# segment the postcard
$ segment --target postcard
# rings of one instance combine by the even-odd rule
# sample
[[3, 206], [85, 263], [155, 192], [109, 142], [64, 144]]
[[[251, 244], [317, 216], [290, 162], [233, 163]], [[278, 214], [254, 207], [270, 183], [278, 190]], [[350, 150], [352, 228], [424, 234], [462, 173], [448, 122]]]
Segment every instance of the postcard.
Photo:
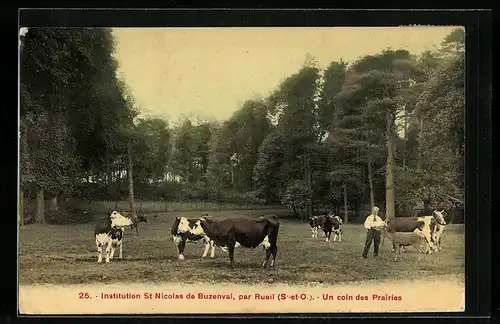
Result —
[[23, 26], [19, 33], [19, 155], [18, 303], [20, 314], [192, 314], [457, 312], [465, 310], [464, 157], [465, 95], [465, 29], [460, 26], [362, 27], [60, 28]]

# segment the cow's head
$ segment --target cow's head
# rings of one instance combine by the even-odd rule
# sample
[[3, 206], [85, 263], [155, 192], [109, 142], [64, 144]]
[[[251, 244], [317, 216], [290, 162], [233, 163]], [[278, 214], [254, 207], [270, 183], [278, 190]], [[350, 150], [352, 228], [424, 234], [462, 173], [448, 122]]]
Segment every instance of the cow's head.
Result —
[[186, 217], [176, 217], [176, 222], [178, 222], [177, 229], [177, 233], [186, 233], [190, 231], [191, 229], [191, 227], [189, 221]]
[[316, 220], [317, 217], [315, 216], [313, 216], [309, 218], [309, 224], [312, 226], [315, 224]]
[[201, 214], [200, 219], [205, 220], [209, 220], [212, 218], [207, 214], [209, 213], [206, 213], [202, 215]]
[[132, 219], [128, 217], [124, 216], [117, 211], [113, 211], [110, 215], [111, 222], [111, 226], [114, 227], [123, 227], [132, 225], [133, 223]]
[[434, 210], [432, 215], [440, 225], [446, 225], [445, 216], [446, 218], [446, 212], [443, 210], [440, 211]]
[[201, 236], [205, 235], [205, 232], [203, 228], [202, 223], [203, 222], [209, 221], [209, 220], [203, 217], [202, 217], [194, 223], [193, 227], [189, 230], [192, 235]]
[[137, 221], [138, 223], [143, 222], [147, 223], [149, 222], [146, 216], [144, 214], [142, 215], [138, 215], [137, 217]]
[[269, 214], [271, 215], [266, 215], [258, 217], [256, 220], [258, 222], [263, 223], [261, 222], [266, 222], [272, 226], [275, 227], [279, 226], [279, 221], [277, 215], [273, 214]]

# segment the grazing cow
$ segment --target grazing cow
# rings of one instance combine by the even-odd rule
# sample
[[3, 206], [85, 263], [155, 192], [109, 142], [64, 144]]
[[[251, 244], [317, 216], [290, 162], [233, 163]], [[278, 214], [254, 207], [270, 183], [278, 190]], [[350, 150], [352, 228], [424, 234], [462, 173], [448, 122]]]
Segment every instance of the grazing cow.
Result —
[[[183, 224], [179, 225], [179, 230], [181, 230], [181, 225], [183, 230], [188, 231], [193, 235], [200, 235], [207, 236], [218, 246], [222, 248], [227, 248], [231, 265], [234, 269], [234, 250], [237, 244], [243, 247], [250, 248], [255, 248], [262, 245], [267, 254], [261, 267], [274, 267], [277, 251], [277, 240], [280, 223], [276, 215], [272, 214], [259, 217], [258, 219], [238, 218], [234, 218], [218, 221], [203, 219], [198, 220], [192, 228], [187, 224]], [[272, 254], [273, 258], [269, 264], [269, 261]]]
[[[316, 238], [318, 234], [318, 230], [323, 228], [323, 226], [325, 223], [326, 219], [326, 215], [320, 215], [318, 216], [313, 216], [309, 218], [309, 224], [311, 228], [312, 236], [312, 238]], [[323, 231], [322, 234], [323, 237], [325, 235]]]
[[99, 222], [94, 229], [94, 236], [98, 253], [98, 258], [97, 263], [102, 263], [102, 251], [105, 247], [106, 258], [104, 262], [109, 263], [112, 258], [113, 259], [116, 247], [119, 246], [119, 258], [123, 259], [123, 248], [122, 244], [124, 228], [125, 226], [129, 226], [133, 223], [131, 219], [122, 215], [118, 211], [113, 211], [106, 220]]
[[176, 217], [171, 229], [172, 238], [178, 249], [179, 253], [178, 259], [184, 260], [184, 256], [183, 254], [185, 247], [186, 243], [196, 243], [203, 240], [205, 247], [202, 257], [206, 257], [210, 248], [211, 248], [211, 258], [215, 258], [215, 245], [207, 236], [203, 235], [194, 235], [189, 232], [189, 229], [193, 228], [196, 222], [208, 216], [208, 214], [204, 214], [199, 218], [189, 219], [185, 217]]
[[[386, 221], [387, 230], [389, 233], [400, 232], [412, 232], [416, 229], [420, 230], [425, 237], [429, 248], [427, 253], [431, 254], [431, 251], [435, 249], [434, 245], [434, 241], [435, 237], [434, 233], [436, 226], [436, 224], [445, 225], [446, 223], [444, 219], [443, 212], [436, 211], [435, 210], [431, 216], [413, 217], [398, 217], [394, 218], [390, 221]], [[393, 247], [392, 251], [395, 252], [395, 246], [393, 243]]]

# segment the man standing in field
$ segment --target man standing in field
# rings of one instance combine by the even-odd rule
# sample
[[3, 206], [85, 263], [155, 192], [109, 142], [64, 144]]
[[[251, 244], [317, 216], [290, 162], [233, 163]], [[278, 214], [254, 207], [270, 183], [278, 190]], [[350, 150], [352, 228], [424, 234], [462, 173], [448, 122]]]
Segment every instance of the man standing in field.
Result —
[[371, 245], [372, 241], [374, 241], [374, 257], [378, 256], [378, 252], [380, 243], [381, 231], [385, 224], [383, 220], [378, 216], [379, 209], [376, 205], [372, 209], [372, 213], [367, 217], [364, 223], [364, 226], [367, 230], [367, 235], [363, 252], [362, 256], [365, 260], [367, 258], [368, 252]]

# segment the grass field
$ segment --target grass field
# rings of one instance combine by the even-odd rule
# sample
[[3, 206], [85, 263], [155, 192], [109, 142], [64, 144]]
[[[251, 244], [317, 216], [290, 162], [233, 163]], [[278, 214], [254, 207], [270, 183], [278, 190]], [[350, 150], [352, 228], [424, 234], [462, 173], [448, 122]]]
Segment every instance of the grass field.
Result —
[[[254, 250], [238, 248], [235, 253], [236, 270], [230, 270], [228, 255], [219, 248], [215, 248], [215, 259], [208, 258], [202, 259], [203, 247], [201, 243], [187, 244], [184, 261], [178, 260], [177, 248], [170, 238], [170, 229], [175, 215], [193, 217], [200, 213], [176, 213], [168, 212], [149, 214], [149, 223], [141, 224], [139, 236], [127, 229], [124, 240], [124, 260], [115, 259], [109, 264], [98, 264], [92, 224], [76, 225], [45, 225], [33, 224], [20, 229], [19, 240], [19, 284], [80, 284], [130, 282], [142, 283], [158, 282], [215, 283], [225, 282], [245, 284], [269, 283], [276, 284], [334, 283], [380, 279], [407, 279], [425, 276], [464, 276], [464, 225], [449, 225], [443, 236], [443, 251], [423, 256], [410, 247], [402, 260], [394, 262], [389, 240], [385, 241], [378, 258], [372, 259], [371, 251], [368, 259], [361, 258], [366, 233], [361, 224], [349, 224], [344, 226], [343, 241], [326, 243], [322, 237], [311, 238], [309, 224], [283, 219], [278, 239], [278, 252], [275, 268], [267, 271], [260, 267], [264, 257], [262, 247]], [[239, 216], [253, 217], [259, 215], [259, 211], [242, 210], [238, 211], [221, 211], [208, 213], [215, 219]]]

